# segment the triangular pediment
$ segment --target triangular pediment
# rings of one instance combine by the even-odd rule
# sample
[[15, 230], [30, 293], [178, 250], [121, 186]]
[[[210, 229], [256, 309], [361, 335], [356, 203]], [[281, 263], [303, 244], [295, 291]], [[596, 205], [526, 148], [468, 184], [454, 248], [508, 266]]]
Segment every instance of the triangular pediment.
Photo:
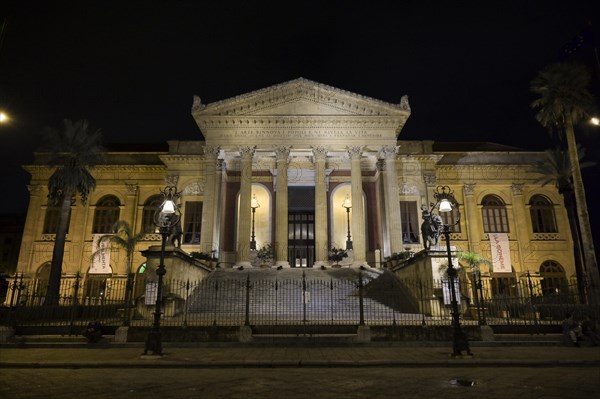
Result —
[[398, 104], [392, 104], [315, 82], [304, 78], [300, 78], [283, 83], [206, 105], [202, 104], [197, 96], [191, 113], [196, 117], [219, 116], [351, 116], [396, 116], [401, 115], [408, 117], [410, 110], [406, 97]]

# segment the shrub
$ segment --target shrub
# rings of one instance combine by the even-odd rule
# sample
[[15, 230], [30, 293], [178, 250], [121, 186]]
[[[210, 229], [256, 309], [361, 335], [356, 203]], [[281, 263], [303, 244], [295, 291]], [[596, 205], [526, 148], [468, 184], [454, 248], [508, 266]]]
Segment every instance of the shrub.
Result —
[[348, 257], [347, 251], [343, 249], [334, 247], [332, 247], [329, 252], [328, 256], [328, 260], [331, 261], [335, 262], [336, 264], [338, 263], [345, 258]]
[[257, 252], [257, 258], [264, 264], [268, 264], [272, 262], [274, 258], [274, 250], [273, 245], [270, 243], [260, 248]]

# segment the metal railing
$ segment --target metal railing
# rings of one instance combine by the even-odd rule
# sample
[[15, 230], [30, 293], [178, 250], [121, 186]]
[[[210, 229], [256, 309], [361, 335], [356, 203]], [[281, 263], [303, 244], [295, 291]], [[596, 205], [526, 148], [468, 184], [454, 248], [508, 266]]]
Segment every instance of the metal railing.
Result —
[[[164, 288], [162, 326], [312, 325], [401, 325], [446, 326], [451, 324], [448, 285], [446, 281], [415, 281], [399, 280], [390, 273], [386, 272], [378, 276], [368, 273], [360, 273], [354, 278], [313, 278], [305, 276], [293, 279], [252, 279], [250, 274], [229, 278], [209, 278], [199, 281], [166, 280]], [[76, 330], [92, 320], [101, 320], [104, 325], [120, 325], [124, 320], [126, 278], [84, 279], [78, 276], [62, 280], [59, 306], [44, 306], [47, 282], [25, 279], [21, 276], [13, 276], [10, 281], [10, 288], [1, 315], [0, 323], [17, 326], [38, 325], [64, 325]], [[457, 287], [462, 324], [481, 324], [559, 325], [567, 312], [577, 315], [589, 314], [596, 318], [598, 312], [587, 306], [579, 303], [576, 287], [569, 286], [558, 292], [544, 292], [542, 287], [527, 281], [517, 281], [508, 288], [495, 284], [490, 280], [474, 282], [467, 278], [461, 278]], [[131, 326], [151, 326], [156, 298], [156, 282], [142, 278], [138, 274], [131, 306], [132, 315]]]

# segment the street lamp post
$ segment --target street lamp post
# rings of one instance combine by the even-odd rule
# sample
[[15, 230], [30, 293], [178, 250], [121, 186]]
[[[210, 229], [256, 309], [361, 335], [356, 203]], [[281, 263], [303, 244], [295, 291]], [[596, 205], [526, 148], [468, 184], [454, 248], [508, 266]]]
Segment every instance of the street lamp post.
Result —
[[348, 194], [346, 197], [342, 205], [346, 210], [347, 214], [347, 233], [346, 250], [352, 250], [353, 248], [353, 244], [351, 239], [350, 226], [350, 210], [352, 207], [352, 203]]
[[164, 201], [154, 214], [154, 223], [159, 229], [162, 239], [160, 257], [160, 262], [156, 272], [158, 278], [156, 294], [157, 292], [153, 326], [147, 337], [145, 345], [144, 355], [151, 355], [162, 356], [162, 342], [160, 328], [160, 322], [162, 302], [163, 301], [162, 294], [163, 277], [166, 273], [164, 262], [164, 258], [166, 243], [173, 227], [179, 222], [181, 215], [176, 201], [180, 195], [176, 187], [168, 186], [160, 192], [163, 194]]
[[251, 201], [252, 217], [252, 229], [251, 233], [250, 250], [256, 250], [255, 231], [255, 215], [256, 209], [260, 207], [260, 205], [254, 193]]
[[457, 293], [455, 288], [456, 284], [457, 270], [453, 267], [450, 240], [450, 227], [458, 224], [460, 220], [459, 205], [455, 198], [451, 189], [447, 186], [437, 186], [434, 195], [436, 202], [432, 208], [431, 212], [437, 208], [440, 214], [450, 212], [456, 209], [456, 221], [451, 218], [445, 218], [449, 223], [443, 222], [443, 232], [445, 236], [447, 253], [448, 265], [447, 273], [448, 277], [451, 303], [453, 337], [453, 349], [452, 356], [462, 356], [462, 351], [466, 351], [468, 355], [472, 355], [467, 336], [464, 332], [461, 327], [459, 318], [460, 314], [458, 306]]

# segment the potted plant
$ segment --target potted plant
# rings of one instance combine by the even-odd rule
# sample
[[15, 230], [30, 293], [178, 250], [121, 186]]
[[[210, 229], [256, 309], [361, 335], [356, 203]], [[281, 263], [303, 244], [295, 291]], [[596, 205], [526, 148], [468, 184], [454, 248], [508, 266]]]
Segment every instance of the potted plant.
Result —
[[274, 250], [273, 245], [270, 243], [258, 249], [256, 256], [260, 261], [260, 267], [270, 267], [272, 262], [274, 258]]
[[333, 266], [331, 267], [341, 267], [338, 263], [344, 259], [344, 258], [348, 257], [347, 251], [343, 249], [334, 247], [332, 247], [329, 252], [328, 256], [328, 260], [334, 262]]

